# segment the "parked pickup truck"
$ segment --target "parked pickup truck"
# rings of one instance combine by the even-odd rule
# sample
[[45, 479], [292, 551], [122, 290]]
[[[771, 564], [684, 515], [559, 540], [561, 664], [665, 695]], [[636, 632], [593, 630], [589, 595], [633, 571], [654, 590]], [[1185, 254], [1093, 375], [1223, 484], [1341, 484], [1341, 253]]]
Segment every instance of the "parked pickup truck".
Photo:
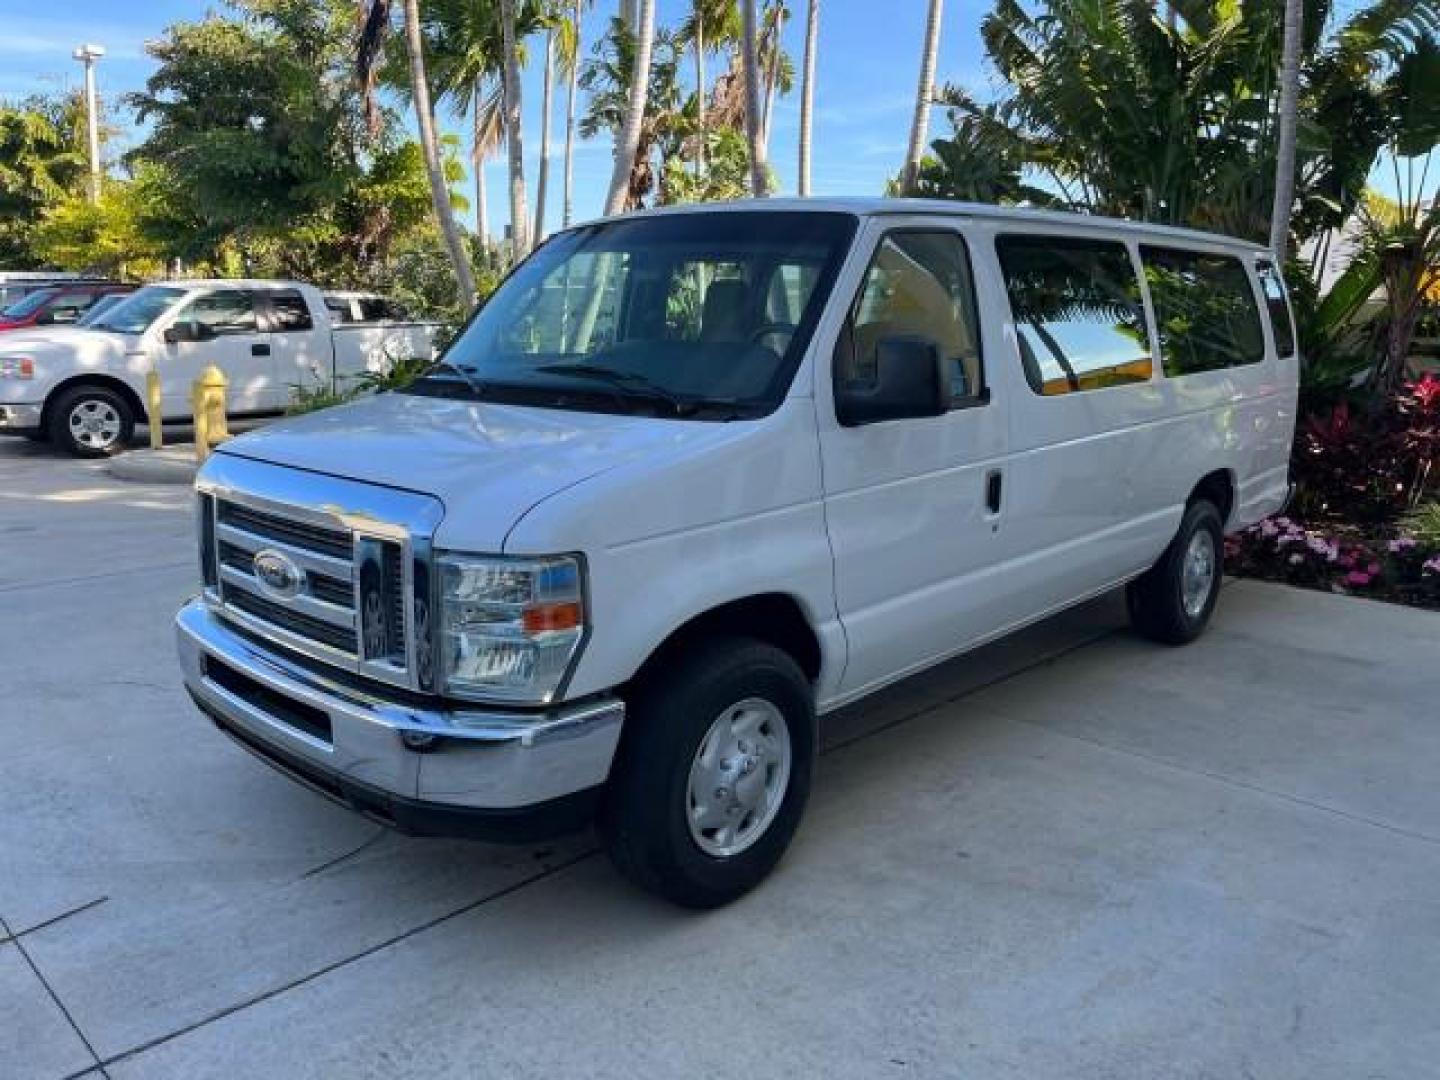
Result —
[[267, 427], [224, 444], [197, 476], [201, 591], [176, 617], [183, 678], [198, 707], [245, 748], [322, 793], [411, 833], [530, 838], [595, 820], [615, 863], [637, 882], [682, 904], [713, 907], [753, 887], [779, 860], [802, 818], [824, 715], [891, 683], [1109, 589], [1125, 585], [1136, 629], [1155, 641], [1182, 645], [1202, 633], [1220, 594], [1224, 534], [1278, 511], [1286, 500], [1298, 370], [1295, 332], [1275, 257], [1262, 247], [1209, 234], [1088, 217], [927, 201], [806, 199], [676, 208], [576, 227], [553, 236], [506, 280], [427, 376], [406, 389]]
[[[190, 385], [207, 365], [216, 364], [229, 379], [228, 411], [237, 418], [283, 412], [295, 389], [338, 385], [364, 372], [381, 370], [398, 359], [432, 356], [436, 325], [388, 319], [338, 321], [322, 291], [310, 285], [280, 281], [198, 280], [146, 285], [85, 326], [13, 332], [0, 336], [0, 433], [45, 438], [79, 456], [103, 456], [125, 448], [136, 422], [147, 419], [145, 379], [151, 369], [160, 374], [163, 423], [190, 419]], [[346, 311], [359, 310], [347, 300]]]

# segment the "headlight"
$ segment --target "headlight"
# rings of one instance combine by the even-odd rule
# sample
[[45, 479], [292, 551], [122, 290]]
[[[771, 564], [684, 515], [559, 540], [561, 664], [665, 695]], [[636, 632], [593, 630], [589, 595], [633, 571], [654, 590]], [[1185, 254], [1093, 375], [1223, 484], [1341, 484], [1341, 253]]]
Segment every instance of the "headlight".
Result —
[[24, 356], [0, 357], [0, 378], [21, 379], [29, 380], [34, 378], [35, 370], [33, 358]]
[[581, 563], [574, 557], [532, 558], [485, 557], [444, 554], [436, 560], [440, 577], [442, 674], [445, 692], [467, 697], [545, 703], [553, 697], [578, 654], [586, 625]]

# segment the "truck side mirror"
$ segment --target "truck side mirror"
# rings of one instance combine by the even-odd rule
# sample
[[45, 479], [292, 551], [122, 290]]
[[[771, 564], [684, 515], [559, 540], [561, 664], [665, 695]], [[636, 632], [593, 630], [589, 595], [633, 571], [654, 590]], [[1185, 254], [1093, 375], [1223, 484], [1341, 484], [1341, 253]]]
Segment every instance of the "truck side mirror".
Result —
[[918, 335], [893, 335], [880, 340], [876, 347], [876, 365], [874, 381], [836, 383], [835, 400], [837, 418], [844, 427], [901, 419], [922, 418], [943, 415], [948, 410], [950, 389], [942, 377], [939, 346], [931, 339]]
[[163, 336], [165, 341], [170, 344], [185, 342], [197, 342], [211, 340], [217, 335], [212, 327], [194, 320], [178, 321], [165, 330]]

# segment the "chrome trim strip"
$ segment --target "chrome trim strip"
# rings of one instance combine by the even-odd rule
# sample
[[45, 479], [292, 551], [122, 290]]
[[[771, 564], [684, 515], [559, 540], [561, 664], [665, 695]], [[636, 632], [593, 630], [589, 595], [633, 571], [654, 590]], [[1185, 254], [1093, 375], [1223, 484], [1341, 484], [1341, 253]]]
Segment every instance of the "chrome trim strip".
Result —
[[260, 535], [231, 524], [217, 523], [216, 530], [217, 541], [224, 541], [252, 554], [267, 549], [278, 550], [290, 557], [302, 569], [347, 582], [351, 580], [353, 563], [343, 559]]
[[356, 612], [351, 609], [316, 598], [303, 592], [282, 602], [266, 595], [253, 575], [244, 573], [236, 568], [222, 563], [219, 568], [222, 584], [239, 588], [267, 602], [346, 630], [354, 630], [357, 626]]

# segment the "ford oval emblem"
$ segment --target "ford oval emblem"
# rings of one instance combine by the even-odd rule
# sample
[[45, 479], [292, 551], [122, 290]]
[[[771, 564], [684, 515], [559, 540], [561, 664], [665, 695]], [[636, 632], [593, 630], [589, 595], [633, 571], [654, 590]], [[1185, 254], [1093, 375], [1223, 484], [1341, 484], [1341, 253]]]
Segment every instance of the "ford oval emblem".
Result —
[[252, 565], [255, 579], [263, 592], [278, 600], [290, 600], [299, 595], [304, 581], [303, 572], [288, 555], [274, 549], [266, 549], [254, 554]]

